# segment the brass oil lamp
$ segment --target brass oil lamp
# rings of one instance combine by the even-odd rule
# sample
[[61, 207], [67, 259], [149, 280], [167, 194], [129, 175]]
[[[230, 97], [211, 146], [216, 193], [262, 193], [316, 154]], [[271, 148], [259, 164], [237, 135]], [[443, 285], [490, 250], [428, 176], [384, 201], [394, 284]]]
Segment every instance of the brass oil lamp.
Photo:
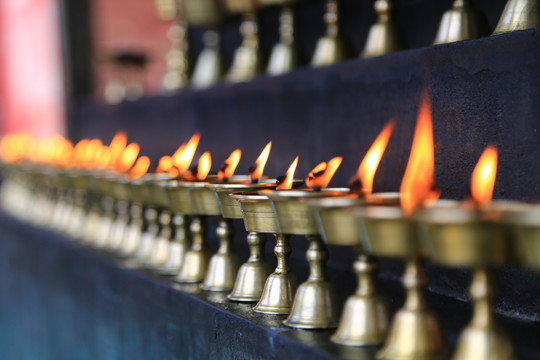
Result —
[[336, 157], [326, 163], [319, 164], [311, 173], [305, 184], [316, 189], [300, 190], [281, 190], [269, 191], [267, 195], [271, 201], [278, 220], [280, 233], [294, 235], [305, 235], [310, 244], [306, 254], [310, 267], [310, 274], [306, 282], [300, 284], [296, 292], [292, 307], [288, 317], [283, 323], [288, 326], [298, 328], [313, 329], [332, 328], [337, 326], [339, 319], [339, 298], [336, 288], [326, 279], [325, 270], [325, 264], [328, 257], [328, 253], [320, 235], [313, 209], [303, 200], [324, 197], [339, 196], [350, 189], [324, 189], [341, 163], [342, 158]]
[[242, 36], [242, 42], [239, 48], [236, 49], [232, 64], [226, 75], [227, 80], [233, 82], [242, 82], [250, 80], [262, 70], [262, 59], [260, 54], [258, 28], [257, 15], [258, 5], [255, 0], [223, 0], [228, 12], [232, 14], [243, 14], [243, 20], [240, 26], [240, 32]]
[[[221, 183], [208, 184], [208, 187], [214, 191], [217, 197], [222, 215], [224, 219], [243, 219], [242, 212], [239, 203], [228, 195], [241, 191], [253, 191], [273, 188], [276, 186], [271, 182], [266, 180], [262, 182], [258, 181], [261, 176], [269, 154], [271, 143], [269, 143], [257, 160], [257, 165], [250, 176], [242, 177], [239, 176], [231, 177], [240, 159], [241, 153], [239, 150], [234, 151], [223, 165], [218, 174], [218, 178], [221, 178]], [[247, 237], [247, 241], [250, 248], [250, 255], [248, 261], [241, 265], [233, 282], [232, 290], [228, 297], [231, 301], [248, 302], [255, 302], [259, 300], [263, 289], [264, 283], [267, 277], [271, 272], [270, 266], [264, 258], [264, 247], [265, 241], [264, 237], [259, 234], [254, 232], [250, 232]]]
[[369, 206], [355, 209], [355, 213], [359, 218], [361, 226], [365, 225], [369, 241], [366, 250], [375, 255], [404, 258], [406, 262], [406, 266], [402, 281], [406, 291], [405, 304], [394, 316], [383, 348], [377, 354], [377, 358], [392, 360], [447, 359], [447, 348], [434, 315], [428, 308], [423, 296], [423, 290], [426, 280], [420, 259], [426, 255], [419, 234], [418, 226], [411, 217], [413, 211], [427, 201], [435, 199], [438, 195], [433, 191], [434, 179], [434, 151], [430, 102], [428, 96], [424, 94], [419, 110], [417, 123], [410, 157], [401, 186], [400, 196], [401, 206]]
[[294, 0], [257, 0], [259, 6], [281, 5], [281, 13], [279, 19], [279, 41], [272, 49], [268, 63], [267, 69], [267, 73], [271, 75], [278, 75], [286, 73], [290, 71], [297, 66], [298, 61], [297, 50], [295, 45], [294, 32], [294, 15], [293, 6], [296, 1]]
[[398, 204], [400, 198], [387, 194], [381, 194], [371, 195], [374, 176], [394, 128], [395, 121], [391, 121], [383, 130], [368, 151], [358, 169], [357, 177], [351, 188], [351, 192], [345, 194], [341, 197], [330, 197], [310, 199], [306, 202], [313, 207], [321, 235], [326, 243], [333, 245], [354, 247], [358, 255], [354, 265], [358, 280], [358, 286], [354, 295], [350, 296], [346, 301], [337, 330], [331, 338], [332, 342], [348, 346], [372, 346], [382, 344], [386, 337], [389, 321], [389, 315], [386, 301], [376, 291], [374, 283], [374, 277], [377, 266], [376, 261], [368, 255], [364, 248], [368, 240], [365, 228], [358, 226], [358, 221], [351, 209], [362, 206], [379, 204], [383, 205]]
[[455, 0], [452, 8], [444, 13], [441, 20], [437, 34], [434, 41], [434, 45], [459, 41], [474, 39], [486, 36], [490, 33], [485, 15], [475, 8], [470, 0]]
[[222, 1], [218, 0], [182, 0], [180, 4], [183, 16], [190, 25], [200, 26], [204, 26], [206, 30], [203, 36], [204, 48], [197, 58], [194, 68], [190, 83], [194, 88], [206, 88], [218, 82], [223, 77], [223, 63], [220, 51], [220, 37], [218, 29], [222, 22], [225, 15], [225, 11]]
[[339, 24], [339, 6], [337, 0], [327, 0], [326, 5], [326, 12], [324, 16], [324, 21], [326, 25], [326, 32], [318, 41], [316, 45], [315, 51], [311, 60], [311, 65], [316, 67], [330, 65], [341, 61], [346, 58], [346, 54], [344, 41], [341, 36]]
[[508, 0], [497, 25], [492, 35], [496, 35], [500, 34], [540, 27], [540, 4], [538, 0]]
[[439, 201], [433, 207], [417, 212], [416, 217], [428, 231], [429, 252], [430, 258], [436, 263], [448, 266], [470, 267], [474, 269], [470, 292], [474, 302], [472, 319], [460, 336], [452, 360], [493, 359], [516, 359], [509, 337], [496, 324], [491, 308], [493, 292], [490, 269], [504, 264], [511, 259], [512, 252], [509, 239], [501, 221], [503, 217], [502, 205], [490, 202], [493, 190], [497, 165], [497, 150], [493, 147], [488, 147], [481, 156], [473, 173], [471, 184], [472, 203], [460, 203], [449, 201]]
[[[270, 190], [257, 192], [234, 193], [229, 196], [239, 203], [242, 211], [245, 228], [249, 232], [248, 241], [254, 247], [261, 242], [262, 235], [268, 233], [274, 234], [276, 241], [274, 249], [277, 260], [277, 266], [273, 273], [268, 276], [265, 282], [263, 278], [252, 282], [252, 287], [237, 285], [234, 289], [250, 295], [250, 299], [257, 298], [258, 304], [253, 308], [255, 312], [272, 315], [289, 314], [297, 287], [297, 277], [289, 270], [289, 257], [291, 250], [289, 240], [291, 236], [281, 233], [277, 222], [277, 218], [267, 194]], [[279, 185], [280, 189], [289, 189], [304, 184], [293, 179], [298, 159], [297, 157], [287, 172], [285, 179]], [[252, 253], [253, 262], [263, 254]], [[230, 295], [236, 295], [239, 293], [234, 291]]]
[[372, 25], [368, 33], [367, 40], [361, 55], [362, 58], [367, 58], [374, 57], [402, 50], [407, 48], [406, 42], [401, 28], [394, 19], [394, 1], [390, 0], [376, 0], [374, 6], [375, 10], [379, 17], [376, 23]]

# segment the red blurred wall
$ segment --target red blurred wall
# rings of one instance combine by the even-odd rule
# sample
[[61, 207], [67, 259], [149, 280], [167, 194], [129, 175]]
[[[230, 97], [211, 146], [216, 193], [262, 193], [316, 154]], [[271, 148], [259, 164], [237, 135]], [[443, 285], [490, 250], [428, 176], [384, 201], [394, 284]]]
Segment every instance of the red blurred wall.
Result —
[[64, 94], [63, 88], [60, 31], [57, 5], [55, 0], [0, 0], [0, 131], [4, 133], [17, 130], [25, 130], [39, 137], [43, 137], [56, 133], [65, 134]]

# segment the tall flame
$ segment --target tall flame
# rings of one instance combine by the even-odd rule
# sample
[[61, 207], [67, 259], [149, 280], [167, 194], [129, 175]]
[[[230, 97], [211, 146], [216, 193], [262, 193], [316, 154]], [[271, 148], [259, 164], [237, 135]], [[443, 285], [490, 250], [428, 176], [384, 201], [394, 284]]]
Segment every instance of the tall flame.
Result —
[[129, 176], [132, 178], [138, 178], [142, 176], [147, 172], [150, 165], [150, 159], [146, 156], [141, 156], [141, 157], [137, 159], [136, 163], [133, 166], [129, 172]]
[[168, 173], [171, 169], [173, 166], [173, 160], [171, 156], [166, 155], [166, 156], [161, 157], [159, 161], [158, 166], [156, 170], [157, 173]]
[[124, 150], [121, 155], [117, 169], [120, 172], [127, 172], [133, 165], [137, 158], [140, 149], [138, 143], [130, 143]]
[[113, 167], [117, 166], [119, 162], [123, 152], [127, 145], [127, 136], [125, 132], [117, 132], [113, 138], [109, 146], [110, 150], [110, 163]]
[[477, 164], [472, 174], [471, 183], [471, 194], [474, 201], [480, 207], [485, 205], [491, 201], [496, 177], [498, 156], [497, 149], [493, 146], [488, 146], [484, 151], [479, 159]]
[[250, 167], [251, 179], [254, 183], [255, 182], [263, 175], [264, 168], [268, 159], [270, 152], [272, 144], [271, 140], [265, 147], [259, 156], [256, 161], [256, 166], [251, 168]]
[[276, 189], [279, 190], [284, 190], [291, 189], [292, 187], [294, 176], [295, 171], [298, 163], [299, 158], [297, 155], [295, 159], [292, 163], [287, 171], [285, 178], [277, 187]]
[[401, 205], [406, 215], [411, 215], [414, 210], [428, 200], [434, 200], [438, 198], [440, 194], [434, 190], [435, 186], [434, 171], [434, 149], [432, 123], [431, 108], [430, 100], [427, 93], [423, 93], [420, 105], [414, 137], [409, 159], [400, 190], [401, 194]]
[[343, 157], [333, 157], [328, 163], [324, 162], [319, 164], [310, 172], [306, 181], [306, 185], [311, 188], [323, 188], [327, 187], [334, 174], [339, 167], [342, 161]]
[[372, 194], [374, 176], [384, 153], [395, 126], [395, 121], [393, 118], [385, 127], [378, 136], [366, 154], [357, 171], [357, 176], [361, 183], [362, 191], [366, 194]]
[[86, 150], [90, 141], [89, 139], [83, 139], [76, 143], [73, 153], [73, 157], [72, 161], [73, 165], [78, 166], [82, 165], [84, 162], [86, 154]]
[[212, 162], [210, 152], [206, 152], [201, 155], [201, 156], [198, 163], [197, 170], [195, 177], [196, 179], [201, 181], [206, 179], [206, 178], [210, 171]]
[[225, 161], [218, 172], [218, 178], [221, 180], [227, 179], [231, 177], [234, 173], [236, 169], [241, 158], [242, 153], [240, 149], [235, 149]]
[[177, 169], [179, 175], [183, 175], [189, 168], [193, 159], [195, 153], [199, 143], [200, 137], [200, 133], [195, 133], [184, 147], [181, 146], [173, 156], [173, 161], [174, 165]]
[[96, 165], [99, 168], [105, 168], [110, 164], [111, 160], [111, 152], [110, 147], [106, 146], [103, 146], [100, 150], [97, 158], [98, 158]]

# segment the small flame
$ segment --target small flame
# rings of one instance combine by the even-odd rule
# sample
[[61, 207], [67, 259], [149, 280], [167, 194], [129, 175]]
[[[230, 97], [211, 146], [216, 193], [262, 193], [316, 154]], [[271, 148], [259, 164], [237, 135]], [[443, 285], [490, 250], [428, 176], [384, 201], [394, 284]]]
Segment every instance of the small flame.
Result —
[[197, 171], [195, 175], [195, 178], [200, 181], [205, 180], [210, 171], [212, 162], [210, 152], [206, 152], [201, 155], [198, 162]]
[[167, 173], [172, 169], [173, 165], [173, 160], [171, 156], [166, 155], [161, 158], [158, 164], [158, 166], [156, 170], [157, 173]]
[[85, 159], [86, 154], [86, 150], [90, 141], [89, 139], [83, 139], [76, 143], [73, 153], [73, 157], [72, 161], [75, 166], [79, 166], [83, 164]]
[[366, 154], [357, 171], [357, 176], [360, 181], [362, 187], [361, 191], [365, 194], [371, 194], [372, 192], [374, 176], [384, 153], [395, 126], [395, 121], [393, 118], [385, 127], [378, 136]]
[[182, 145], [173, 156], [173, 161], [174, 165], [177, 169], [179, 175], [183, 175], [189, 168], [199, 143], [200, 137], [200, 133], [195, 133], [187, 143], [183, 149]]
[[287, 171], [285, 179], [278, 185], [276, 189], [279, 190], [284, 190], [291, 189], [292, 187], [294, 176], [295, 171], [298, 163], [299, 157], [297, 156], [290, 166], [288, 170]]
[[137, 158], [140, 149], [138, 143], [130, 143], [124, 150], [121, 155], [117, 169], [120, 173], [126, 172], [132, 167]]
[[129, 172], [129, 176], [132, 178], [138, 178], [142, 176], [147, 172], [150, 165], [150, 160], [147, 156], [143, 156], [139, 158]]
[[231, 177], [234, 173], [236, 169], [241, 158], [242, 153], [240, 149], [235, 149], [225, 161], [218, 172], [218, 178], [221, 180], [225, 180]]
[[110, 147], [106, 146], [103, 146], [100, 150], [97, 159], [98, 159], [96, 165], [97, 167], [102, 169], [108, 167], [111, 161], [111, 152]]
[[497, 149], [493, 146], [488, 146], [484, 151], [479, 159], [477, 164], [473, 172], [471, 180], [471, 194], [476, 205], [480, 207], [485, 205], [491, 201], [496, 177], [497, 167], [497, 160], [498, 156]]
[[100, 151], [103, 146], [102, 142], [98, 139], [93, 139], [88, 142], [88, 144], [86, 147], [83, 162], [83, 166], [87, 167], [85, 168], [90, 168], [94, 166], [97, 162]]
[[306, 180], [306, 185], [311, 188], [318, 188], [318, 189], [327, 187], [334, 174], [339, 167], [342, 161], [343, 157], [333, 157], [328, 163], [324, 162], [319, 164], [311, 171]]
[[272, 144], [271, 140], [265, 147], [259, 156], [256, 161], [256, 166], [249, 169], [251, 174], [251, 178], [252, 182], [256, 182], [263, 174], [264, 168], [268, 159], [270, 152]]
[[435, 190], [434, 167], [434, 148], [431, 109], [430, 100], [427, 93], [423, 93], [419, 110], [413, 142], [409, 159], [400, 190], [401, 194], [401, 205], [406, 215], [411, 215], [413, 211], [427, 201], [437, 199], [441, 193]]
[[117, 166], [119, 162], [123, 152], [127, 145], [127, 136], [125, 132], [117, 132], [113, 138], [109, 146], [110, 150], [110, 163], [113, 167]]

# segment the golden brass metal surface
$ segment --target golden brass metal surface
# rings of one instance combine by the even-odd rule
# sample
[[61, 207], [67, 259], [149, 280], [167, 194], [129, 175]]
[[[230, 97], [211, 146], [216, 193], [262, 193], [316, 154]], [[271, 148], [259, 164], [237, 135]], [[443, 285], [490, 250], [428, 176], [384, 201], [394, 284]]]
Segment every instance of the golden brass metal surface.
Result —
[[226, 14], [221, 0], [180, 0], [180, 9], [182, 14], [182, 18], [186, 20], [191, 25], [195, 25], [213, 27], [219, 25]]
[[232, 290], [228, 297], [231, 301], [248, 302], [258, 302], [261, 297], [267, 277], [271, 274], [272, 270], [269, 263], [264, 259], [264, 252], [265, 236], [255, 232], [250, 232], [247, 237], [247, 241], [250, 249], [250, 255], [248, 261], [241, 265], [238, 271], [234, 285]]
[[368, 206], [361, 208], [357, 208], [352, 212], [360, 218], [359, 226], [365, 225], [368, 235], [368, 242], [366, 245], [366, 251], [382, 256], [399, 257], [407, 257], [420, 255], [425, 252], [419, 233], [418, 226], [409, 219], [406, 218], [401, 208], [393, 206]]
[[151, 257], [155, 240], [158, 235], [159, 231], [158, 211], [153, 208], [147, 207], [144, 211], [143, 216], [147, 223], [146, 228], [141, 237], [140, 243], [135, 254], [135, 259], [138, 263], [142, 265], [146, 265]]
[[378, 14], [378, 19], [376, 23], [372, 25], [368, 33], [367, 40], [361, 55], [364, 58], [368, 58], [382, 55], [402, 50], [407, 48], [406, 42], [401, 28], [394, 19], [393, 10], [394, 5], [392, 0], [377, 0], [374, 5], [376, 13]]
[[207, 187], [208, 183], [206, 182], [186, 182], [184, 186], [186, 186], [190, 197], [194, 213], [200, 215], [221, 215], [221, 213], [219, 201], [215, 194], [213, 190]]
[[199, 216], [193, 216], [190, 228], [193, 237], [191, 247], [186, 253], [184, 259], [183, 263], [178, 274], [175, 278], [176, 281], [183, 283], [197, 283], [203, 281], [205, 277], [209, 259], [210, 257], [210, 253], [205, 244], [205, 221], [203, 217]]
[[190, 82], [193, 87], [199, 89], [210, 87], [218, 82], [222, 77], [224, 72], [222, 59], [220, 49], [220, 34], [214, 29], [208, 29], [203, 36], [204, 47], [197, 58], [192, 76]]
[[483, 13], [476, 9], [469, 0], [455, 0], [452, 8], [446, 11], [442, 16], [438, 31], [433, 44], [440, 44], [480, 38], [489, 35], [489, 30], [486, 19]]
[[529, 267], [536, 270], [540, 270], [540, 204], [520, 204], [511, 211], [505, 210], [503, 221], [506, 223], [509, 228], [516, 251], [519, 260]]
[[277, 266], [273, 273], [269, 275], [265, 282], [263, 291], [259, 301], [253, 309], [255, 312], [267, 314], [287, 314], [290, 312], [297, 287], [297, 280], [296, 275], [290, 272], [288, 263], [291, 250], [289, 243], [289, 236], [282, 234], [275, 234], [276, 240], [276, 246], [273, 248], [277, 258]]
[[320, 191], [300, 190], [283, 190], [269, 191], [264, 193], [271, 201], [274, 209], [277, 216], [280, 233], [293, 234], [319, 234], [319, 230], [312, 207], [306, 201], [300, 201], [310, 198], [317, 198], [337, 196], [343, 196], [350, 190], [343, 188], [341, 189], [324, 189]]
[[411, 257], [407, 259], [405, 272], [402, 280], [407, 293], [405, 304], [395, 315], [391, 325], [387, 339], [383, 347], [377, 354], [377, 358], [388, 360], [436, 360], [448, 358], [448, 351], [437, 321], [434, 315], [426, 306], [422, 291], [427, 281], [418, 258]]
[[188, 182], [182, 182], [170, 181], [172, 182], [167, 182], [164, 186], [167, 193], [170, 205], [174, 213], [185, 215], [190, 215], [194, 214], [190, 195], [189, 194], [187, 186]]
[[174, 237], [169, 243], [169, 247], [167, 259], [160, 272], [164, 275], [176, 276], [180, 270], [181, 266], [182, 266], [185, 254], [188, 250], [190, 244], [187, 237], [186, 223], [186, 219], [184, 215], [177, 214], [173, 214], [172, 221], [175, 230], [174, 233]]
[[257, 9], [258, 5], [256, 0], [223, 0], [223, 1], [228, 12], [233, 13], [241, 14], [248, 13], [254, 13]]
[[333, 328], [338, 326], [340, 312], [339, 305], [339, 297], [336, 289], [333, 284], [328, 281], [325, 276], [325, 266], [328, 256], [326, 248], [319, 235], [307, 235], [310, 245], [306, 253], [306, 256], [310, 266], [310, 274], [307, 281], [301, 284], [297, 289], [289, 316], [283, 323], [287, 326], [298, 328], [310, 329]]
[[169, 254], [169, 245], [172, 240], [172, 213], [167, 209], [162, 209], [158, 216], [159, 228], [160, 228], [159, 232], [153, 240], [151, 252], [147, 260], [146, 265], [150, 266], [151, 268], [159, 271], [164, 266]]
[[473, 316], [470, 322], [460, 335], [456, 349], [452, 359], [455, 360], [512, 360], [516, 358], [513, 347], [507, 334], [497, 326], [491, 309], [493, 292], [489, 271], [482, 267], [474, 269], [473, 279], [470, 288], [470, 292], [474, 302]]
[[[259, 47], [258, 28], [255, 13], [249, 12], [244, 15], [244, 20], [240, 27], [240, 32], [242, 36], [242, 43], [240, 47], [236, 49], [231, 67], [228, 71], [226, 77], [227, 80], [233, 82], [242, 82], [251, 80], [253, 77], [261, 71], [261, 67], [262, 61]], [[249, 0], [245, 1], [239, 1], [242, 2], [252, 2]], [[234, 0], [230, 0], [229, 2], [234, 3]]]
[[292, 70], [297, 65], [298, 59], [296, 47], [294, 41], [294, 15], [291, 6], [284, 6], [279, 19], [279, 30], [280, 38], [278, 43], [273, 46], [268, 63], [267, 73], [273, 75], [278, 75], [286, 73]]
[[[283, 234], [279, 234], [279, 228], [277, 222], [276, 216], [270, 201], [265, 194], [258, 192], [250, 192], [246, 193], [236, 193], [228, 195], [239, 202], [244, 216], [244, 223], [247, 231], [254, 234], [259, 232], [264, 233], [275, 233], [276, 245], [274, 249], [277, 259], [277, 266], [273, 273], [266, 278], [260, 299], [256, 306], [254, 307], [254, 311], [267, 314], [289, 314], [297, 286], [297, 278], [289, 269], [288, 261], [291, 250], [289, 242], [289, 236]], [[257, 288], [254, 284], [253, 288]]]
[[428, 256], [436, 263], [451, 266], [467, 266], [471, 267], [482, 266], [495, 266], [503, 264], [510, 258], [512, 252], [507, 234], [501, 222], [502, 212], [494, 210], [487, 212], [467, 208], [457, 201], [437, 201], [434, 206], [418, 212], [415, 217], [427, 231], [428, 235], [425, 248]]
[[326, 12], [324, 16], [324, 20], [326, 25], [326, 34], [318, 40], [311, 62], [311, 66], [321, 66], [330, 65], [343, 60], [345, 57], [345, 51], [343, 41], [340, 35], [339, 27], [338, 4], [337, 0], [327, 0], [326, 8]]
[[[235, 232], [230, 219], [225, 219], [221, 217], [216, 233], [220, 241], [219, 250], [211, 257], [205, 277], [201, 285], [201, 289], [207, 291], [229, 291], [233, 288], [236, 274], [240, 264], [240, 260], [238, 256], [232, 249], [232, 239]], [[205, 188], [209, 192], [217, 199], [214, 193], [211, 189]]]
[[495, 29], [493, 35], [540, 27], [540, 0], [508, 0], [503, 12]]
[[249, 179], [241, 182], [236, 182], [218, 183], [214, 184], [210, 183], [206, 185], [206, 186], [214, 191], [218, 199], [221, 213], [224, 218], [237, 219], [242, 219], [243, 217], [242, 211], [239, 202], [235, 199], [229, 196], [230, 194], [238, 192], [250, 192], [263, 189], [272, 189], [276, 187], [275, 180], [267, 180], [253, 185]]
[[419, 258], [425, 251], [420, 241], [418, 225], [413, 221], [405, 216], [401, 208], [394, 206], [369, 206], [361, 208], [354, 209], [355, 214], [366, 227], [369, 241], [367, 249], [375, 254], [386, 256], [401, 257], [406, 259], [406, 268], [402, 281], [407, 293], [405, 304], [395, 315], [389, 330], [388, 336], [383, 347], [377, 355], [378, 358], [391, 360], [446, 359], [448, 351], [435, 317], [427, 307], [423, 295], [423, 288], [427, 282]]
[[351, 346], [372, 346], [382, 344], [386, 338], [388, 330], [390, 317], [388, 308], [385, 299], [376, 292], [374, 280], [374, 274], [376, 270], [376, 262], [363, 253], [360, 248], [358, 258], [354, 264], [354, 269], [357, 275], [358, 281], [358, 286], [355, 294], [349, 297], [345, 303], [339, 324], [337, 330], [331, 337], [331, 341], [342, 345]]
[[274, 233], [279, 233], [279, 227], [277, 220], [272, 204], [267, 195], [256, 193], [232, 193], [230, 196], [239, 202], [242, 210], [245, 228], [249, 232]]

